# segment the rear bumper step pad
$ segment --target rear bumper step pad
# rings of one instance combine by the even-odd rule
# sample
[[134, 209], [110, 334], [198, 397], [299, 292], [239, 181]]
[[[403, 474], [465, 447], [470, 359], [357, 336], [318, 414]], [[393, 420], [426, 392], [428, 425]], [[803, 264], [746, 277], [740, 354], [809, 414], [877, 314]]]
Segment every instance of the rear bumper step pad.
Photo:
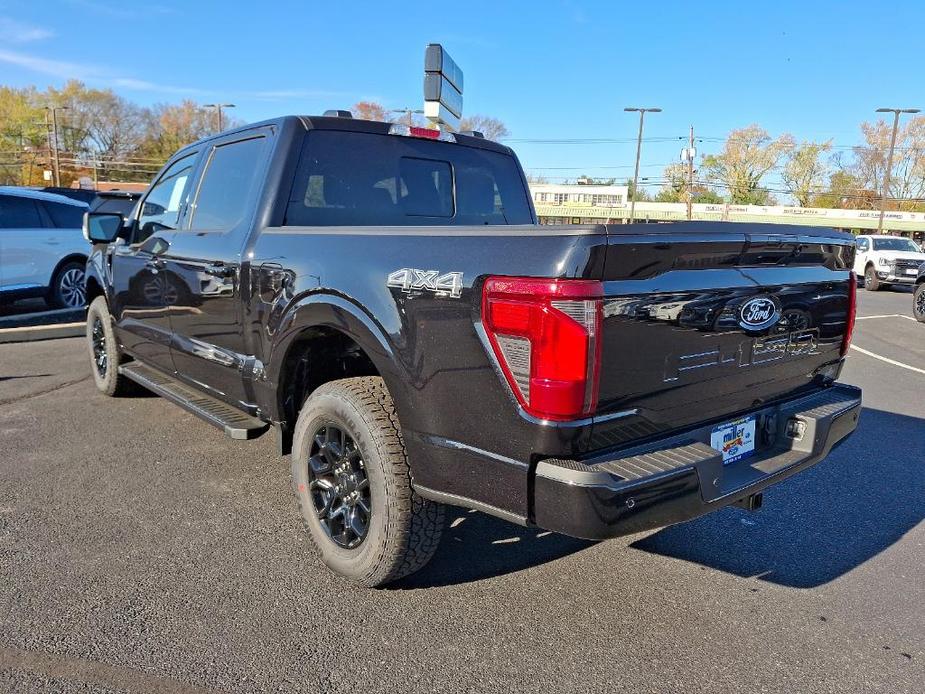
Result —
[[[840, 384], [820, 392], [748, 413], [755, 416], [761, 444], [755, 455], [725, 466], [720, 453], [709, 446], [712, 424], [650, 444], [582, 461], [551, 459], [540, 461], [536, 469], [534, 508], [536, 524], [543, 528], [582, 538], [599, 539], [618, 536], [684, 521], [744, 499], [822, 460], [840, 442], [856, 428], [861, 405], [861, 390]], [[793, 437], [793, 421], [800, 422], [798, 439]]]
[[119, 366], [119, 373], [123, 375], [147, 389], [171, 401], [223, 431], [233, 439], [252, 439], [261, 435], [269, 428], [269, 424], [197, 389], [183, 383], [151, 367], [135, 362]]

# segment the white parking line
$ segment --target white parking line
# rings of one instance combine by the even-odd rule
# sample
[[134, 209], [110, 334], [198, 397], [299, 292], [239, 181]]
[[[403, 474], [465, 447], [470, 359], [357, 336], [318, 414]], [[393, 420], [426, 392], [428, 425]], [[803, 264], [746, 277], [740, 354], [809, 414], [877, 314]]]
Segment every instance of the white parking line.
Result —
[[877, 354], [864, 349], [852, 344], [849, 349], [855, 350], [867, 356], [877, 359], [886, 363], [913, 371], [921, 374], [925, 374], [925, 369], [918, 368]]
[[891, 318], [900, 317], [904, 318], [908, 317], [901, 314], [882, 314], [880, 315], [863, 316], [859, 316], [855, 319], [859, 321], [862, 320], [872, 319], [887, 318]]

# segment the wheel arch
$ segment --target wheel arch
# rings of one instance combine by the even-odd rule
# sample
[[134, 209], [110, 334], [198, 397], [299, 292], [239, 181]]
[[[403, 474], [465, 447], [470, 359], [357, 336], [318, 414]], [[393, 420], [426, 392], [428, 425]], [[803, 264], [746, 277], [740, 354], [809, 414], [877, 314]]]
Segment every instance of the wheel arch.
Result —
[[49, 284], [49, 288], [52, 288], [55, 281], [64, 266], [72, 262], [78, 262], [84, 265], [85, 271], [86, 274], [86, 265], [89, 255], [75, 252], [64, 256], [56, 265], [50, 277]]
[[290, 308], [279, 322], [265, 368], [264, 380], [271, 388], [265, 399], [272, 400], [272, 418], [280, 423], [283, 434], [283, 450], [287, 448], [296, 419], [306, 397], [320, 385], [341, 378], [373, 375], [382, 377], [393, 400], [400, 419], [407, 400], [402, 371], [385, 330], [357, 304], [339, 295], [313, 294]]

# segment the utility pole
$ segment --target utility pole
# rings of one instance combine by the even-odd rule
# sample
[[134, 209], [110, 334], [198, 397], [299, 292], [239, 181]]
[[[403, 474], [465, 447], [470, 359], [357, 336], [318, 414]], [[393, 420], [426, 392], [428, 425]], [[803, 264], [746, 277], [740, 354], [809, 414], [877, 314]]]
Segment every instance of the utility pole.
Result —
[[696, 155], [694, 147], [694, 128], [692, 124], [690, 127], [689, 146], [685, 153], [688, 164], [687, 204], [687, 220], [692, 220], [693, 183], [694, 167], [694, 159]]
[[406, 115], [407, 120], [407, 124], [409, 127], [413, 125], [413, 114], [423, 114], [426, 112], [424, 110], [420, 109], [402, 108], [404, 109], [391, 109], [388, 113], [401, 113]]
[[906, 109], [886, 108], [877, 108], [876, 113], [894, 113], [894, 121], [891, 138], [881, 197], [880, 212], [878, 226], [878, 234], [882, 234], [886, 205], [886, 201], [889, 191], [893, 158], [898, 129], [900, 114], [903, 113], [912, 114], [919, 113], [920, 109], [904, 108]]
[[203, 108], [214, 108], [217, 113], [217, 118], [218, 128], [216, 132], [221, 133], [223, 130], [223, 120], [222, 109], [234, 108], [237, 105], [229, 103], [216, 103], [214, 104], [204, 104]]
[[635, 204], [638, 193], [639, 170], [641, 151], [641, 146], [644, 122], [644, 117], [646, 112], [656, 113], [661, 112], [662, 108], [651, 108], [625, 107], [624, 112], [637, 112], [640, 114], [634, 177], [633, 180], [633, 192], [631, 204], [629, 223], [633, 223], [634, 219]]
[[59, 150], [58, 146], [59, 136], [57, 114], [57, 110], [67, 110], [68, 106], [56, 107], [45, 106], [45, 111], [46, 129], [48, 126], [48, 113], [50, 110], [52, 117], [52, 135], [50, 138], [50, 145], [53, 162], [53, 183], [55, 187], [60, 187], [60, 173]]

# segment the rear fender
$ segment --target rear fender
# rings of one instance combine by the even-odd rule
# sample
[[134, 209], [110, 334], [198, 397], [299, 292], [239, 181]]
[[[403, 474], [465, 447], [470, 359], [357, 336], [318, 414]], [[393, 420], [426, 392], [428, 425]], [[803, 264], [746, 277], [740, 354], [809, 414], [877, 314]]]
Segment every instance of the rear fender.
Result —
[[258, 394], [259, 400], [264, 404], [274, 421], [280, 421], [283, 417], [281, 405], [276, 395], [285, 377], [283, 372], [288, 354], [294, 343], [304, 331], [313, 328], [328, 328], [344, 334], [361, 347], [386, 383], [400, 417], [408, 404], [407, 393], [401, 367], [395, 355], [391, 342], [382, 327], [355, 303], [341, 296], [328, 293], [316, 293], [302, 299], [290, 306], [277, 325], [268, 357], [264, 369], [264, 376], [257, 384], [263, 392]]

